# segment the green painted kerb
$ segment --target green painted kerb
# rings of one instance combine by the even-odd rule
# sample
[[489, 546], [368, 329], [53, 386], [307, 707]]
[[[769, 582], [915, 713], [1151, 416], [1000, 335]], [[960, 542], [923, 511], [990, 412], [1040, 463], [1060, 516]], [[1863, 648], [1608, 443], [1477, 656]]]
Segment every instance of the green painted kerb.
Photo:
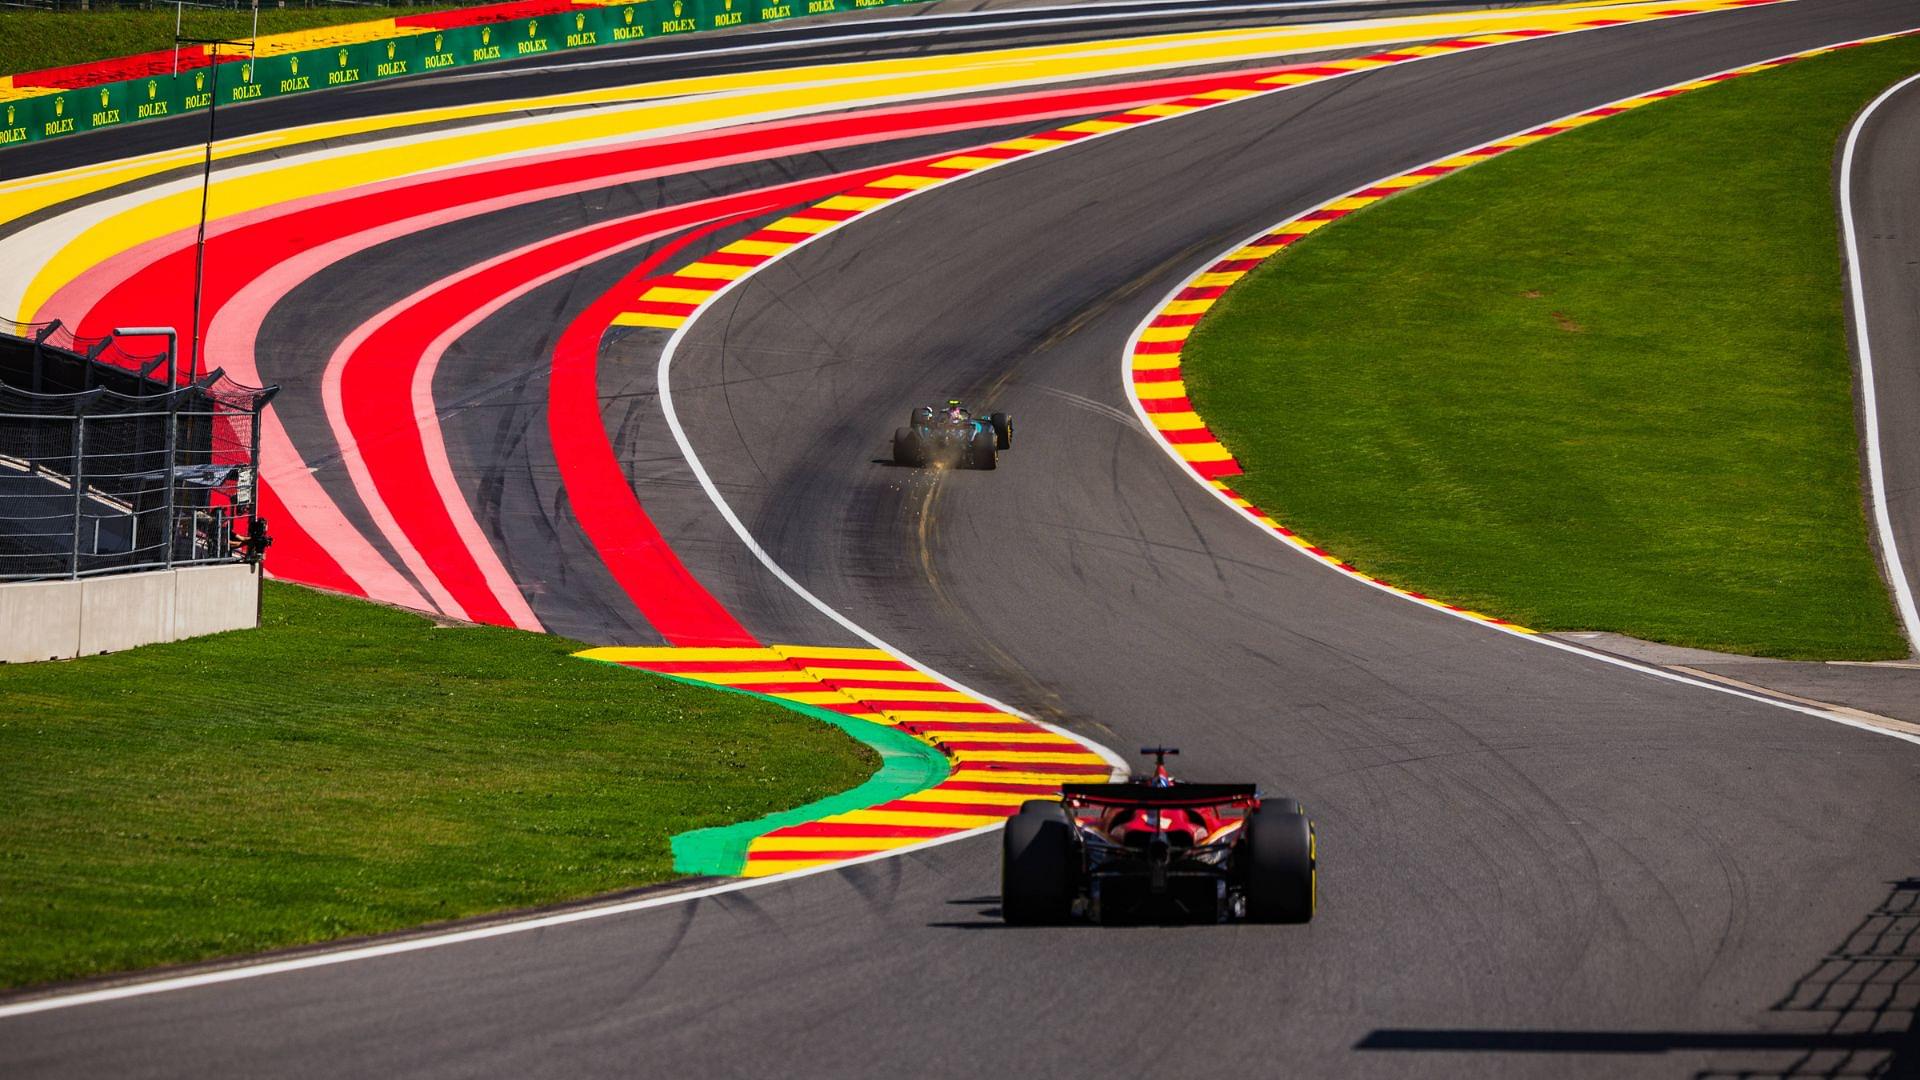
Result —
[[[709, 689], [760, 698], [834, 726], [874, 750], [881, 758], [881, 767], [870, 779], [853, 789], [793, 809], [772, 814], [751, 821], [690, 831], [670, 838], [675, 870], [683, 873], [732, 876], [742, 872], [750, 842], [770, 831], [889, 801], [935, 786], [945, 780], [950, 772], [947, 760], [938, 750], [889, 725], [851, 718], [828, 710], [782, 698], [663, 673], [647, 671], [651, 675]], [[611, 661], [594, 659], [590, 662], [628, 667]]]

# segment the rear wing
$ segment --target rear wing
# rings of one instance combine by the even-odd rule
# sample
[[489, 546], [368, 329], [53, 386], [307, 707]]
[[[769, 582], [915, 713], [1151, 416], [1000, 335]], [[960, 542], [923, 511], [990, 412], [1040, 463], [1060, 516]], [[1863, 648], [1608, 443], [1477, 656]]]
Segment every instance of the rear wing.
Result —
[[1179, 783], [1164, 788], [1132, 783], [1108, 783], [1104, 784], [1066, 784], [1062, 786], [1062, 799], [1070, 804], [1091, 806], [1187, 809], [1225, 805], [1250, 806], [1259, 800], [1259, 791], [1255, 784]]

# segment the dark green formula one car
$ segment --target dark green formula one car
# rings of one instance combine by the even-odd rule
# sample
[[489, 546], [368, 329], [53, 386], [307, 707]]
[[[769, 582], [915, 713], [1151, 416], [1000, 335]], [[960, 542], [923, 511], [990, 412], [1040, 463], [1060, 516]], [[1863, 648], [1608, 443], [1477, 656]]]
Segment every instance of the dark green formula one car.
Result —
[[1005, 413], [995, 412], [982, 419], [974, 417], [956, 398], [941, 408], [923, 405], [912, 412], [909, 425], [897, 429], [894, 436], [893, 461], [904, 466], [988, 469], [996, 469], [998, 452], [1011, 448], [1013, 429], [1011, 418]]

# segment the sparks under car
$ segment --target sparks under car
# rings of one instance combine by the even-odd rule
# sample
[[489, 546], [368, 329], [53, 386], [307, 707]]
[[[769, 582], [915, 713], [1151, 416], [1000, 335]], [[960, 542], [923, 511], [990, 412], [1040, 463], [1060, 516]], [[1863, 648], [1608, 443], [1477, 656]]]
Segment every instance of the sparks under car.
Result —
[[893, 458], [896, 464], [916, 467], [939, 466], [950, 468], [995, 469], [999, 451], [1011, 449], [1013, 428], [1011, 417], [997, 411], [982, 419], [976, 418], [956, 399], [948, 401], [944, 407], [922, 406], [912, 410], [909, 425], [896, 429], [893, 445]]
[[1095, 922], [1192, 920], [1303, 923], [1313, 918], [1316, 899], [1317, 854], [1314, 827], [1298, 800], [1263, 796], [1253, 784], [1182, 783], [1169, 776], [1164, 759], [1178, 750], [1158, 747], [1141, 751], [1157, 758], [1153, 775], [1123, 783], [1063, 785], [1060, 799], [1030, 800], [1007, 822], [1003, 838], [1002, 911], [1006, 923], [1021, 925], [1058, 924], [1081, 916]]

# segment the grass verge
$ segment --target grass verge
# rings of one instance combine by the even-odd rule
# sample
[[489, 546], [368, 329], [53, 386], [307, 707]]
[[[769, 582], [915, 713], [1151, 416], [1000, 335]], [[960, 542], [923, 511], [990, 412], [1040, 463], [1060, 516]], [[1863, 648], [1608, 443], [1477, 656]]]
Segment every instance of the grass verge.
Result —
[[0, 951], [0, 985], [11, 986], [268, 949], [589, 895], [671, 878], [670, 835], [778, 812], [858, 785], [874, 772], [878, 756], [831, 727], [755, 697], [715, 691], [569, 656], [577, 642], [498, 628], [440, 628], [412, 614], [286, 585], [268, 584], [262, 628], [76, 661], [0, 668]]
[[[69, 12], [16, 11], [0, 16], [0, 74], [11, 74], [103, 60], [173, 48], [175, 12], [170, 5], [164, 9]], [[361, 22], [463, 6], [452, 2], [430, 6], [392, 7], [262, 8], [259, 14], [259, 34], [264, 35]], [[243, 40], [252, 34], [252, 11], [187, 10], [180, 33], [189, 37]]]
[[1300, 533], [1380, 578], [1544, 630], [1608, 630], [1675, 644], [1794, 659], [1878, 659], [1908, 654], [1866, 539], [1831, 176], [1836, 139], [1870, 97], [1920, 66], [1920, 43], [1909, 39], [1833, 54], [1649, 106], [1502, 156], [1323, 228], [1243, 280], [1200, 326], [1184, 353], [1183, 371], [1196, 408], [1248, 471], [1232, 485]]

